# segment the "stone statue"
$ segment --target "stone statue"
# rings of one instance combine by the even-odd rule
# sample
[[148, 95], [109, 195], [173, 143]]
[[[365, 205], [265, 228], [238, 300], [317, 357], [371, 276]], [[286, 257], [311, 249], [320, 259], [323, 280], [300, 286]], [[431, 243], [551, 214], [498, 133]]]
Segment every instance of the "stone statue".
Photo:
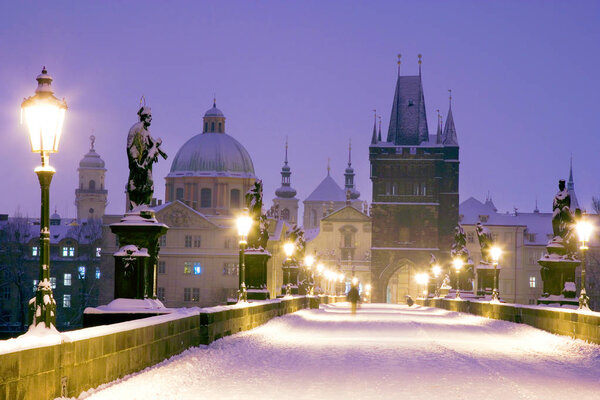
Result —
[[466, 234], [464, 230], [460, 224], [455, 227], [454, 242], [451, 247], [451, 255], [454, 259], [454, 257], [461, 257], [464, 261], [468, 263], [470, 255], [468, 250], [466, 246]]
[[565, 180], [559, 180], [559, 191], [555, 196], [553, 202], [553, 209], [552, 224], [554, 237], [559, 237], [565, 241], [570, 232], [573, 221], [573, 215], [570, 209], [571, 203], [571, 198], [565, 186]]
[[490, 251], [493, 244], [493, 239], [491, 234], [487, 228], [483, 226], [479, 221], [476, 226], [476, 231], [478, 238], [481, 250], [482, 258], [484, 262], [488, 264], [492, 262], [491, 257]]
[[129, 169], [130, 170], [127, 187], [129, 198], [129, 209], [131, 210], [141, 205], [149, 205], [152, 199], [154, 188], [152, 174], [152, 169], [153, 163], [157, 162], [159, 156], [167, 160], [167, 155], [159, 148], [162, 142], [160, 138], [156, 139], [152, 138], [148, 129], [152, 119], [150, 107], [142, 106], [137, 113], [139, 117], [139, 122], [135, 123], [130, 129], [127, 139], [127, 150]]

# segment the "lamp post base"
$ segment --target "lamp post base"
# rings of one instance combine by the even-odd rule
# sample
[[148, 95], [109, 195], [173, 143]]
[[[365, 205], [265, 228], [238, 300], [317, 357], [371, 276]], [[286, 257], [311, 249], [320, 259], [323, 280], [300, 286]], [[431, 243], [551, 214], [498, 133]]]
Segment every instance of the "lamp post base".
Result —
[[247, 302], [247, 290], [244, 282], [242, 282], [240, 286], [240, 288], [238, 292], [238, 302]]
[[29, 321], [31, 326], [36, 326], [44, 322], [46, 328], [50, 328], [56, 324], [56, 304], [49, 281], [43, 281], [38, 284], [35, 297], [29, 301]]

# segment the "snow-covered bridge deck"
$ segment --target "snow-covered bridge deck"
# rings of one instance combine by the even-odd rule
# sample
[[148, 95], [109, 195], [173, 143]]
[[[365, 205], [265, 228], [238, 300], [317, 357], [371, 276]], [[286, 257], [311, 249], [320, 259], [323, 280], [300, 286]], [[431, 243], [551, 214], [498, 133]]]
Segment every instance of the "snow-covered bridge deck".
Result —
[[364, 304], [356, 316], [350, 315], [347, 302], [323, 306], [318, 310], [304, 310], [277, 318], [258, 328], [218, 340], [209, 345], [191, 349], [163, 363], [81, 396], [93, 400], [106, 399], [284, 399], [347, 398], [356, 399], [538, 399], [597, 398], [600, 391], [600, 346], [552, 334], [523, 325], [425, 307], [376, 304]]

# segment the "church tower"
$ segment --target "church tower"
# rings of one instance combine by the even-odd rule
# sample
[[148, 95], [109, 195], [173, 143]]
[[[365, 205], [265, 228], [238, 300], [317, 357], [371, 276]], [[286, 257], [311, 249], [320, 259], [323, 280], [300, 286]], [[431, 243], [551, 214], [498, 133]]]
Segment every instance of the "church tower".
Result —
[[459, 147], [450, 104], [443, 132], [439, 116], [436, 135], [429, 135], [421, 74], [421, 56], [419, 55], [419, 75], [406, 76], [400, 75], [400, 55], [398, 59], [398, 74], [386, 142], [376, 136], [374, 127], [369, 148], [372, 188], [372, 224], [371, 268], [373, 288], [372, 302], [385, 302], [388, 282], [397, 271], [408, 271], [408, 276], [414, 276], [414, 272], [428, 265], [432, 253], [440, 262], [447, 263], [453, 238], [453, 231], [458, 222], [458, 207]]
[[281, 187], [275, 191], [276, 196], [273, 200], [273, 204], [279, 208], [279, 218], [282, 220], [287, 222], [292, 225], [298, 225], [298, 199], [295, 197], [297, 193], [295, 189], [291, 187], [291, 182], [290, 178], [291, 174], [291, 169], [288, 165], [288, 144], [286, 139], [285, 150], [285, 160], [281, 172], [282, 180]]
[[106, 170], [104, 162], [96, 152], [94, 148], [95, 136], [90, 136], [91, 146], [89, 151], [80, 162], [78, 170], [79, 176], [79, 186], [75, 191], [75, 204], [77, 208], [77, 219], [100, 218], [104, 217], [107, 201], [107, 190], [105, 189], [104, 182]]

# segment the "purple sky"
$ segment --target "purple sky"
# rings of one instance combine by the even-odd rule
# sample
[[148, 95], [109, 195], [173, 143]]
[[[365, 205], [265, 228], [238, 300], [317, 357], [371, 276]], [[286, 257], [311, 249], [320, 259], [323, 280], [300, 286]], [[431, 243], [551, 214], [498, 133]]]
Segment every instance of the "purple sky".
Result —
[[96, 148], [107, 164], [108, 213], [124, 212], [124, 186], [128, 175], [124, 143], [143, 93], [153, 111], [152, 135], [163, 138], [163, 148], [171, 157], [155, 166], [155, 196], [164, 199], [164, 178], [180, 145], [201, 130], [201, 120], [216, 91], [218, 106], [227, 116], [227, 131], [247, 148], [254, 161], [256, 173], [265, 182], [265, 197], [268, 203], [279, 185], [285, 135], [289, 136], [292, 183], [302, 201], [326, 175], [327, 157], [331, 157], [332, 176], [342, 185], [349, 137], [353, 144], [353, 162], [362, 199], [371, 200], [368, 157], [374, 107], [383, 117], [384, 136], [387, 131], [396, 76], [396, 53], [403, 53], [403, 74], [417, 73], [417, 53], [423, 53], [423, 78], [430, 133], [435, 133], [436, 109], [447, 112], [447, 89], [453, 89], [453, 111], [461, 149], [460, 184], [461, 202], [472, 195], [482, 200], [489, 189], [499, 210], [532, 211], [537, 195], [541, 211], [549, 211], [559, 178], [568, 178], [569, 157], [572, 152], [576, 187], [580, 202], [589, 208], [591, 195], [600, 195], [598, 115], [600, 86], [600, 2], [507, 1], [271, 2], [95, 2], [52, 3], [4, 2], [0, 7], [0, 52], [3, 56], [0, 66], [0, 106], [2, 191], [0, 213], [22, 213], [39, 216], [39, 186], [33, 170], [39, 163], [39, 156], [30, 152], [26, 130], [18, 124], [21, 99], [34, 93], [36, 76], [44, 64], [54, 79], [55, 95], [66, 98], [69, 108], [59, 153], [50, 158], [57, 171], [51, 188], [51, 207], [64, 216], [75, 216], [74, 196], [78, 162], [87, 151], [92, 128], [97, 138]]

